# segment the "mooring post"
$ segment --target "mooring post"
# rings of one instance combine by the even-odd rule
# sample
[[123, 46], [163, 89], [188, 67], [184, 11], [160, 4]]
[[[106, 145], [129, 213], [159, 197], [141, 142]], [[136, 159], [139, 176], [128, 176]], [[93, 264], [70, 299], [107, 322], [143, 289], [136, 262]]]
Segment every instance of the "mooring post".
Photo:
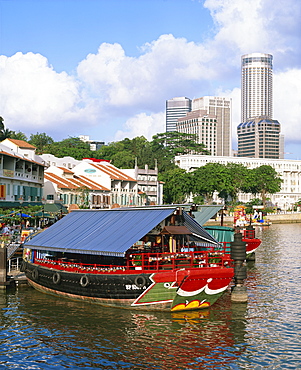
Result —
[[7, 285], [7, 249], [4, 243], [2, 241], [2, 243], [0, 246], [0, 290], [5, 290]]
[[[255, 230], [254, 226], [251, 225], [251, 224], [246, 227], [246, 238], [253, 239], [255, 238]], [[251, 261], [255, 261], [255, 251], [251, 253], [249, 253], [248, 258], [248, 262]]]
[[245, 263], [246, 257], [246, 243], [242, 241], [242, 235], [239, 231], [234, 234], [234, 240], [231, 244], [231, 257], [234, 261], [234, 281], [235, 285], [232, 289], [231, 296], [231, 300], [234, 302], [239, 302], [244, 303], [248, 301], [247, 290], [244, 284], [244, 280], [246, 279], [247, 275]]

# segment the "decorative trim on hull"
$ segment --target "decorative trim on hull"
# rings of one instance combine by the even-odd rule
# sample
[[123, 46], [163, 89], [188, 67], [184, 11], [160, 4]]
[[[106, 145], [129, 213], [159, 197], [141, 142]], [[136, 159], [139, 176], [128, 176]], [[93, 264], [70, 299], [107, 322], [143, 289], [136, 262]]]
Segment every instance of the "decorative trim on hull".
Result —
[[233, 268], [211, 268], [181, 269], [174, 271], [157, 272], [150, 274], [146, 273], [140, 274], [95, 274], [89, 273], [85, 274], [54, 270], [30, 263], [26, 263], [25, 272], [30, 285], [34, 288], [42, 292], [74, 300], [78, 300], [96, 303], [104, 306], [148, 310], [175, 311], [205, 308], [212, 305], [228, 287], [234, 274]]

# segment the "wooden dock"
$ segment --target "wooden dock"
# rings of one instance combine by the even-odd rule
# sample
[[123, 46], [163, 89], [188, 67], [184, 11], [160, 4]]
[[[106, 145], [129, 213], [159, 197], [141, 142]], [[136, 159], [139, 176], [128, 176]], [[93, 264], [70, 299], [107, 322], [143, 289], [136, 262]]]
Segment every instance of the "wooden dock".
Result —
[[17, 270], [14, 270], [10, 272], [7, 277], [7, 282], [9, 282], [9, 285], [13, 285], [18, 286], [23, 285], [27, 285], [27, 279], [24, 272], [21, 272]]

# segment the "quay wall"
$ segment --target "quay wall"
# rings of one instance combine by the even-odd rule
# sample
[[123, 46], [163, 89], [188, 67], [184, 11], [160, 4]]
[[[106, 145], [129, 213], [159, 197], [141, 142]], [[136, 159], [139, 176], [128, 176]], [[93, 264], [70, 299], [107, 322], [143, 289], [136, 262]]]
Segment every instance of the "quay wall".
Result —
[[[264, 218], [269, 221], [273, 224], [297, 223], [301, 223], [301, 212], [285, 212], [287, 213], [269, 214]], [[223, 221], [223, 225], [226, 226], [233, 226], [234, 218], [233, 216], [224, 216]], [[216, 225], [216, 226], [221, 224], [221, 220], [219, 216], [216, 220], [212, 219], [208, 221], [205, 225]]]
[[272, 222], [273, 223], [297, 223], [301, 222], [301, 212], [291, 212], [293, 213], [275, 214], [268, 214], [266, 218]]

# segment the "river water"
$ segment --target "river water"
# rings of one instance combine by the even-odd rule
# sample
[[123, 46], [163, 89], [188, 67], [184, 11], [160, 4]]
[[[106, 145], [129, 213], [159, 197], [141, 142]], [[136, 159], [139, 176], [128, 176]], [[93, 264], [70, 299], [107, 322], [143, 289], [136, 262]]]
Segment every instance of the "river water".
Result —
[[211, 309], [182, 314], [139, 312], [129, 310], [104, 308], [90, 304], [74, 302], [42, 294], [28, 287], [22, 287], [0, 293], [0, 368], [11, 369], [187, 369], [301, 369], [301, 241], [301, 223], [287, 225], [272, 225], [267, 228], [258, 229], [257, 236], [262, 239], [262, 244], [256, 252], [256, 261], [248, 264], [248, 277], [246, 281], [248, 292], [248, 300], [247, 304], [231, 303], [229, 291]]

